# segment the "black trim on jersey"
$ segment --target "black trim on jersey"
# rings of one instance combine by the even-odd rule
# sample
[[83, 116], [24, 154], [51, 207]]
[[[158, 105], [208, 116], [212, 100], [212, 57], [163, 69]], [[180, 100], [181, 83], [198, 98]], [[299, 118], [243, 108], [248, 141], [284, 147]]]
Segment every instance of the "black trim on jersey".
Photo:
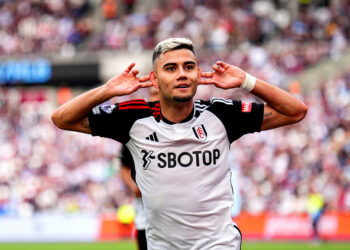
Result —
[[151, 108], [153, 116], [157, 122], [161, 122], [159, 121], [162, 120], [160, 105], [160, 102], [158, 101], [154, 101], [156, 102], [149, 102], [148, 104]]
[[208, 108], [208, 105], [203, 102], [205, 101], [200, 100], [196, 100], [194, 101], [195, 109], [195, 113], [194, 115], [197, 119], [200, 115], [200, 114]]
[[[184, 120], [183, 120], [180, 122], [178, 123], [183, 123], [189, 121], [193, 118], [194, 110], [193, 108], [191, 112]], [[160, 116], [162, 116], [162, 120], [166, 123], [171, 125], [175, 124], [175, 123], [167, 119], [162, 115]]]
[[239, 226], [234, 225], [234, 226], [238, 231], [240, 235], [241, 239], [240, 250], [242, 246], [242, 243], [243, 239], [242, 234], [239, 228], [237, 227]]
[[263, 119], [264, 104], [252, 103], [252, 107], [250, 112], [242, 112], [242, 102], [238, 100], [233, 100], [217, 99], [213, 98], [211, 101], [201, 102], [204, 104], [206, 103], [208, 106], [207, 110], [215, 114], [222, 122], [226, 129], [229, 141], [231, 143], [239, 138], [244, 134], [256, 132], [260, 132]]

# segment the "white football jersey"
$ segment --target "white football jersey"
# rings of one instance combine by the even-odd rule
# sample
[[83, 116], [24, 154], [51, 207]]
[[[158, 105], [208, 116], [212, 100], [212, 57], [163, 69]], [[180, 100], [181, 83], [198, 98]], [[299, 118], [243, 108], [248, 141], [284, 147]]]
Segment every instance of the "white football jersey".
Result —
[[133, 100], [108, 106], [94, 108], [89, 114], [89, 120], [92, 134], [114, 139], [126, 145], [132, 154], [135, 165], [133, 177], [141, 191], [145, 210], [147, 243], [149, 249], [231, 249], [240, 249], [241, 241], [241, 234], [231, 218], [231, 208], [233, 204], [233, 196], [230, 179], [229, 156], [230, 144], [244, 134], [260, 131], [263, 117], [263, 104], [251, 103], [213, 98], [209, 101], [195, 100], [193, 110], [190, 116], [180, 123], [174, 124], [162, 117], [159, 102], [148, 103], [143, 100]]

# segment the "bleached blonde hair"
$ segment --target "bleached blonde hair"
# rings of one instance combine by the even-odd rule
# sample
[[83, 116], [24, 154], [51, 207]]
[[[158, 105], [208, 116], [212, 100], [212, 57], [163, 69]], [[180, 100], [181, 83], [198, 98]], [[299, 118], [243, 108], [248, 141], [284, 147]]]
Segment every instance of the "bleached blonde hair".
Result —
[[155, 47], [153, 51], [152, 62], [154, 67], [155, 63], [155, 62], [159, 56], [169, 51], [180, 49], [182, 49], [184, 48], [189, 50], [193, 52], [194, 54], [193, 44], [191, 40], [187, 38], [169, 38], [158, 43]]

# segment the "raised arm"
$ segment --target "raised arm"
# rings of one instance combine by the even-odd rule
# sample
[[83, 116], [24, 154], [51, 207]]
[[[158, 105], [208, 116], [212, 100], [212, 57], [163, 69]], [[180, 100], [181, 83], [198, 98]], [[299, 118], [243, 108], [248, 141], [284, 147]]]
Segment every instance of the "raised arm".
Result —
[[[307, 112], [307, 106], [298, 99], [285, 91], [260, 79], [255, 79], [251, 76], [246, 74], [246, 72], [239, 68], [220, 61], [213, 65], [214, 72], [203, 72], [202, 75], [203, 78], [199, 84], [213, 84], [220, 88], [227, 89], [241, 87], [242, 83], [245, 88], [250, 90], [252, 94], [262, 99], [266, 102], [264, 110], [264, 116], [261, 130], [266, 130], [291, 124], [295, 123], [303, 119]], [[253, 84], [254, 80], [256, 84]]]
[[307, 112], [307, 106], [302, 102], [298, 99], [285, 91], [260, 79], [257, 78], [255, 86], [251, 93], [258, 97], [262, 99], [266, 102], [264, 110], [264, 116], [262, 125], [261, 130], [266, 130], [275, 128], [299, 122], [304, 118]]
[[56, 126], [62, 129], [86, 133], [91, 133], [88, 118], [88, 113], [91, 109], [115, 96], [127, 95], [135, 91], [140, 88], [149, 87], [153, 85], [149, 80], [149, 76], [137, 77], [138, 70], [132, 70], [135, 65], [133, 62], [124, 72], [119, 75], [115, 76], [102, 86], [95, 88], [80, 95], [60, 106], [51, 116], [52, 120]]

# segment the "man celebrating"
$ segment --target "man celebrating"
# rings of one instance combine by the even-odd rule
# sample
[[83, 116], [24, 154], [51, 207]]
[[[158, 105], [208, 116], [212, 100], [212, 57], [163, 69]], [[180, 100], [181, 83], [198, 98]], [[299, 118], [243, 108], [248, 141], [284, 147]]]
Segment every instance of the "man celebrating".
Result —
[[[236, 67], [220, 61], [213, 65], [213, 72], [202, 72], [198, 66], [191, 41], [185, 38], [172, 38], [160, 42], [155, 48], [153, 54], [153, 70], [148, 76], [138, 77], [133, 63], [121, 74], [114, 77], [105, 84], [76, 97], [58, 108], [52, 116], [54, 122], [59, 128], [97, 135], [114, 139], [126, 145], [131, 152], [136, 170], [134, 178], [141, 192], [146, 213], [146, 226], [148, 249], [241, 249], [241, 233], [231, 219], [232, 191], [230, 183], [229, 148], [232, 142], [245, 134], [274, 128], [294, 123], [303, 119], [307, 111], [307, 107], [297, 99], [284, 91], [266, 82], [256, 78]], [[198, 84], [213, 84], [219, 88], [228, 89], [240, 87], [249, 91], [254, 95], [264, 100], [267, 104], [245, 103], [240, 101], [214, 98], [208, 101], [194, 99]], [[141, 88], [152, 86], [159, 88], [159, 102], [148, 102], [138, 99], [102, 107], [96, 106], [115, 96], [127, 95]]]

